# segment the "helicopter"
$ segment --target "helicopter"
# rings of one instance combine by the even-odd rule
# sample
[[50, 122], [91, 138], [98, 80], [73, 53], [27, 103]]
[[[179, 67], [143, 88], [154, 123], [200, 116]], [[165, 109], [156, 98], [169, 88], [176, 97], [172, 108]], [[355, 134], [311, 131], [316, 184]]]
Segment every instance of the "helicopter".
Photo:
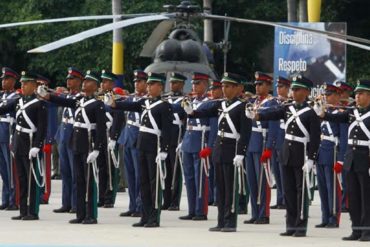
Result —
[[[217, 79], [217, 75], [210, 64], [212, 57], [209, 46], [202, 43], [191, 24], [195, 20], [202, 20], [206, 19], [216, 21], [222, 21], [227, 23], [234, 22], [249, 24], [254, 24], [275, 27], [280, 27], [296, 31], [306, 32], [324, 36], [328, 39], [360, 48], [366, 50], [370, 50], [370, 40], [348, 35], [295, 26], [283, 23], [279, 23], [234, 17], [209, 14], [202, 11], [199, 5], [195, 5], [188, 1], [183, 1], [178, 5], [164, 5], [165, 11], [161, 13], [148, 13], [125, 15], [85, 16], [43, 20], [15, 23], [1, 24], [0, 28], [15, 27], [23, 25], [39, 24], [72, 21], [77, 21], [103, 19], [115, 19], [120, 18], [122, 20], [107, 24], [84, 31], [41, 46], [28, 51], [28, 53], [45, 53], [116, 29], [124, 28], [144, 23], [161, 21], [154, 30], [141, 51], [140, 55], [144, 57], [151, 57], [154, 62], [144, 69], [147, 72], [165, 73], [176, 72], [183, 74], [190, 80], [191, 74], [195, 71], [207, 74], [213, 79]], [[223, 51], [225, 57], [230, 47], [228, 36], [229, 28], [225, 30], [224, 40], [215, 46]], [[189, 82], [185, 85], [189, 88]]]

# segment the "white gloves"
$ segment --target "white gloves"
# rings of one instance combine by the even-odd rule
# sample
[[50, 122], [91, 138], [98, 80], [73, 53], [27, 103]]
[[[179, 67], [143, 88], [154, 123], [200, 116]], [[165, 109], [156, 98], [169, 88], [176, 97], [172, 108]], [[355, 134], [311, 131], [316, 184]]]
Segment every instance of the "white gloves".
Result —
[[39, 152], [40, 150], [40, 148], [34, 147], [30, 149], [29, 154], [29, 159], [35, 158]]
[[97, 150], [93, 150], [95, 151], [90, 152], [87, 158], [87, 162], [86, 160], [87, 163], [91, 163], [95, 162], [99, 154], [99, 151]]
[[246, 117], [250, 119], [254, 119], [256, 115], [255, 111], [251, 108], [250, 107], [246, 107], [245, 109], [245, 113]]
[[158, 153], [158, 154], [156, 158], [156, 162], [159, 163], [162, 161], [164, 161], [167, 157], [167, 152], [162, 152]]
[[37, 87], [37, 94], [41, 96], [42, 97], [46, 97], [48, 94], [46, 86], [42, 85], [41, 85]]
[[193, 113], [193, 109], [191, 104], [188, 100], [184, 99], [186, 100], [183, 100], [181, 105], [184, 110], [188, 115]]
[[303, 167], [302, 168], [303, 171], [309, 173], [313, 168], [314, 163], [313, 160], [309, 159], [305, 162], [305, 163]]
[[313, 107], [313, 108], [315, 112], [318, 116], [322, 116], [324, 113], [324, 108], [321, 102], [322, 101], [318, 101], [317, 103], [316, 101]]
[[109, 139], [108, 148], [110, 150], [114, 150], [116, 145], [116, 141], [114, 140]]
[[110, 93], [106, 93], [104, 96], [104, 103], [107, 105], [111, 106], [114, 102], [113, 95]]
[[233, 164], [237, 167], [239, 167], [243, 166], [244, 155], [236, 155], [233, 160]]

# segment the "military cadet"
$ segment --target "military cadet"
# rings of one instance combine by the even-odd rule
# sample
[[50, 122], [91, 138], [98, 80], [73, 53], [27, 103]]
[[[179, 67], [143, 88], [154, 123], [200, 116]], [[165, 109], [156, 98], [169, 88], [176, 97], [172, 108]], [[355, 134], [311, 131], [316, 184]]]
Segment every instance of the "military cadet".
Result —
[[[0, 173], [3, 181], [2, 190], [2, 203], [0, 206], [0, 210], [17, 210], [18, 208], [16, 204], [15, 195], [15, 189], [16, 185], [15, 178], [15, 170], [13, 164], [13, 159], [9, 147], [10, 143], [10, 139], [13, 133], [14, 129], [14, 120], [15, 114], [9, 113], [1, 116], [0, 119]], [[2, 89], [0, 106], [4, 106], [11, 100], [19, 96], [15, 93], [15, 84], [19, 78], [19, 74], [12, 69], [5, 66], [2, 70]]]
[[[348, 138], [348, 144], [343, 166], [347, 173], [346, 177], [348, 193], [350, 218], [352, 222], [352, 232], [350, 236], [342, 238], [345, 240], [351, 240], [370, 241], [370, 198], [367, 193], [370, 189], [370, 161], [369, 156], [370, 150], [370, 80], [359, 80], [355, 89], [356, 97], [355, 96], [356, 107], [350, 108], [343, 112], [334, 113], [324, 112], [324, 108], [322, 104], [316, 104], [314, 108], [317, 114], [325, 120], [332, 122], [336, 122], [349, 123]], [[342, 165], [336, 162], [334, 169], [337, 173], [342, 170]]]
[[312, 171], [313, 164], [316, 159], [320, 141], [320, 123], [319, 119], [313, 110], [308, 106], [307, 99], [314, 84], [310, 80], [300, 75], [293, 77], [291, 86], [294, 103], [290, 104], [285, 104], [272, 109], [260, 112], [254, 116], [254, 114], [248, 107], [246, 110], [247, 117], [262, 121], [284, 119], [285, 121], [285, 138], [282, 150], [281, 161], [283, 168], [283, 177], [286, 208], [287, 208], [286, 219], [286, 232], [279, 234], [282, 236], [287, 236], [302, 237], [306, 236], [308, 215], [309, 196], [308, 195], [310, 182], [307, 175]]
[[[41, 188], [40, 200], [40, 204], [48, 204], [51, 192], [51, 179], [52, 147], [57, 129], [57, 106], [48, 102], [46, 105], [48, 113], [47, 115], [48, 117], [47, 124], [48, 122], [47, 128], [47, 132], [46, 137], [44, 141], [43, 151], [40, 155], [40, 159], [45, 166], [45, 184], [43, 188]], [[50, 80], [42, 75], [38, 75], [37, 82], [38, 85], [45, 85], [47, 88], [50, 84]]]
[[[74, 108], [64, 107], [62, 113], [62, 120], [58, 128], [55, 138], [58, 148], [60, 169], [62, 180], [62, 205], [59, 209], [54, 209], [53, 212], [58, 213], [76, 213], [77, 187], [77, 179], [75, 172], [73, 158], [73, 150], [71, 145], [74, 120]], [[76, 67], [69, 67], [66, 82], [69, 93], [65, 95], [65, 99], [75, 99], [80, 96], [81, 85], [84, 77], [82, 72], [80, 72]]]
[[[104, 143], [103, 147], [97, 160], [99, 169], [99, 203], [106, 208], [112, 208], [114, 205], [117, 191], [118, 181], [118, 170], [119, 166], [117, 157], [116, 156], [116, 151], [118, 151], [116, 147], [116, 143], [124, 123], [125, 116], [123, 111], [111, 111], [111, 107], [106, 107], [106, 122], [107, 129], [106, 138], [108, 140]], [[114, 84], [118, 77], [114, 74], [106, 70], [102, 70], [101, 75], [102, 82], [101, 87], [103, 93], [113, 93]]]
[[77, 211], [76, 218], [69, 221], [72, 224], [80, 223], [85, 224], [97, 224], [97, 218], [98, 170], [96, 160], [102, 148], [106, 135], [105, 114], [104, 103], [95, 98], [95, 92], [97, 92], [100, 81], [98, 73], [88, 70], [85, 75], [82, 87], [84, 96], [75, 98], [66, 98], [48, 94], [44, 87], [38, 87], [38, 94], [42, 97], [58, 105], [75, 109], [75, 117], [73, 127], [72, 141], [74, 169], [77, 182], [77, 202], [76, 207]]
[[[247, 166], [247, 174], [250, 191], [251, 204], [252, 208], [252, 218], [243, 222], [246, 224], [269, 224], [272, 178], [271, 167], [269, 166], [277, 134], [278, 122], [274, 121], [253, 121], [252, 132], [246, 158]], [[277, 102], [269, 93], [272, 84], [273, 78], [265, 73], [257, 72], [255, 74], [256, 98], [252, 99], [251, 103], [255, 109], [262, 107], [269, 107], [276, 106]]]
[[[140, 112], [135, 112], [127, 111], [127, 120], [126, 125], [122, 131], [118, 141], [119, 144], [123, 145], [124, 149], [124, 166], [125, 170], [126, 180], [128, 184], [129, 202], [129, 207], [128, 211], [120, 213], [120, 216], [125, 217], [131, 216], [134, 217], [141, 217], [142, 208], [142, 202], [140, 192], [140, 175], [139, 152], [137, 148], [137, 140], [139, 132], [140, 122]], [[135, 93], [130, 95], [126, 101], [129, 102], [135, 102], [139, 101], [141, 97], [145, 95], [147, 90], [147, 86], [146, 82], [148, 77], [146, 73], [140, 70], [136, 70], [134, 73]]]
[[5, 105], [0, 108], [0, 115], [16, 111], [16, 128], [13, 140], [13, 150], [17, 168], [17, 173], [20, 186], [20, 215], [11, 218], [14, 220], [39, 220], [39, 193], [42, 182], [40, 164], [37, 160], [41, 148], [46, 134], [47, 124], [47, 111], [44, 102], [40, 101], [36, 96], [35, 91], [37, 87], [37, 74], [23, 71], [20, 81], [23, 95], [18, 100], [14, 100]]
[[[205, 118], [192, 118], [187, 120], [187, 125], [182, 144], [183, 158], [183, 164], [185, 183], [187, 189], [188, 205], [188, 215], [178, 217], [182, 220], [207, 220], [208, 208], [208, 185], [207, 178], [208, 168], [206, 162], [206, 158], [200, 159], [199, 152], [206, 147], [209, 129], [209, 119]], [[209, 99], [206, 95], [210, 78], [205, 74], [195, 72], [192, 77], [192, 87], [195, 97], [192, 101], [192, 106], [194, 110], [200, 110]]]
[[242, 83], [239, 75], [229, 73], [225, 73], [222, 80], [223, 90], [226, 100], [215, 101], [211, 108], [204, 109], [204, 108], [194, 110], [191, 104], [185, 102], [184, 106], [184, 110], [189, 114], [189, 118], [195, 118], [214, 117], [218, 116], [218, 128], [213, 157], [216, 172], [217, 190], [217, 199], [218, 215], [217, 226], [209, 229], [211, 231], [235, 232], [237, 225], [238, 203], [238, 193], [239, 189], [238, 184], [239, 176], [243, 176], [243, 169], [239, 169], [243, 164], [251, 131], [252, 121], [246, 118], [244, 113], [245, 107], [245, 103], [238, 98], [239, 94], [238, 84]]
[[172, 73], [169, 80], [170, 84], [170, 92], [164, 96], [172, 106], [173, 110], [173, 119], [171, 127], [171, 136], [170, 146], [167, 159], [166, 160], [166, 167], [167, 175], [165, 181], [165, 188], [163, 196], [164, 201], [163, 202], [162, 210], [177, 211], [179, 210], [182, 188], [183, 181], [182, 180], [182, 170], [180, 162], [181, 157], [179, 148], [177, 149], [182, 140], [183, 136], [185, 130], [184, 125], [185, 114], [180, 105], [183, 98], [183, 89], [185, 82], [187, 79], [186, 77], [178, 73]]
[[139, 155], [140, 173], [140, 184], [142, 203], [142, 217], [138, 223], [133, 224], [134, 227], [160, 227], [160, 217], [162, 201], [161, 195], [164, 184], [165, 167], [164, 163], [168, 154], [170, 139], [170, 134], [169, 130], [172, 122], [172, 113], [171, 106], [168, 102], [161, 100], [161, 94], [164, 88], [166, 79], [164, 75], [150, 72], [148, 75], [148, 98], [141, 99], [137, 102], [127, 102], [129, 101], [114, 102], [111, 98], [107, 97], [106, 103], [116, 109], [141, 112], [141, 121], [137, 143], [137, 147], [140, 151]]
[[[283, 119], [280, 119], [278, 131], [274, 150], [273, 148], [273, 153], [271, 163], [272, 161], [272, 167], [276, 185], [277, 194], [276, 199], [277, 197], [276, 205], [269, 207], [272, 209], [285, 209], [283, 182], [282, 174], [283, 174], [281, 161], [282, 149], [284, 140], [285, 132], [285, 123]], [[276, 90], [277, 92], [277, 100], [279, 104], [283, 104], [289, 102], [289, 93], [291, 82], [289, 79], [279, 76], [277, 80]]]

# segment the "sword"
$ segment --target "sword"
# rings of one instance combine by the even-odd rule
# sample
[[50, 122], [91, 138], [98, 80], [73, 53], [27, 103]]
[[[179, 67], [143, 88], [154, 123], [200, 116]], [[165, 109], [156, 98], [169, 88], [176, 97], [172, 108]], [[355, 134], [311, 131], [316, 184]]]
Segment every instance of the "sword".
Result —
[[[171, 185], [171, 190], [173, 191], [175, 187], [176, 178], [178, 162], [179, 162], [178, 159], [179, 161], [180, 151], [178, 150], [176, 150], [175, 160], [174, 167], [173, 175]], [[181, 140], [182, 130], [181, 125], [179, 125], [179, 132], [177, 142], [177, 146], [179, 146]]]
[[[111, 163], [110, 150], [107, 144], [107, 154], [108, 168], [109, 184], [109, 188], [111, 192], [113, 189], [112, 178], [112, 174], [111, 174], [112, 172]], [[108, 128], [106, 132], [107, 136], [107, 141], [109, 141], [109, 130]]]
[[[333, 206], [332, 210], [333, 212], [333, 216], [337, 215], [336, 214], [336, 198], [337, 200], [336, 189], [337, 175], [334, 169], [333, 170]], [[334, 164], [336, 164], [337, 158], [336, 160], [337, 152], [337, 143], [335, 142], [333, 153], [334, 155]]]

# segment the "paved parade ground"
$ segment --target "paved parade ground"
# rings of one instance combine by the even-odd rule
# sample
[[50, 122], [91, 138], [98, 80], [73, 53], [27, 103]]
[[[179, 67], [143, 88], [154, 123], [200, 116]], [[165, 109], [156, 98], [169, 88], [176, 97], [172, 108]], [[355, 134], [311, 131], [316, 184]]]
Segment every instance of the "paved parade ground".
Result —
[[[312, 247], [325, 246], [368, 246], [368, 242], [343, 242], [340, 237], [350, 235], [350, 225], [348, 212], [343, 215], [340, 229], [318, 229], [313, 226], [320, 223], [320, 210], [318, 192], [315, 192], [315, 200], [310, 208], [310, 213], [308, 234], [307, 238], [282, 237], [278, 234], [284, 231], [284, 220], [285, 210], [271, 210], [270, 225], [244, 225], [243, 221], [250, 218], [250, 215], [240, 215], [238, 219], [238, 231], [234, 233], [208, 232], [208, 228], [216, 225], [216, 219], [217, 211], [216, 207], [209, 207], [209, 221], [181, 221], [177, 217], [187, 214], [187, 205], [185, 192], [183, 194], [181, 204], [181, 211], [162, 211], [161, 228], [133, 228], [131, 225], [139, 220], [139, 218], [118, 217], [120, 212], [126, 211], [128, 203], [128, 193], [118, 193], [116, 206], [112, 209], [99, 208], [98, 225], [72, 225], [67, 222], [76, 215], [68, 214], [56, 214], [51, 211], [60, 206], [61, 190], [61, 180], [52, 180], [52, 193], [49, 205], [40, 205], [40, 221], [12, 221], [11, 216], [19, 215], [19, 212], [11, 211], [0, 211], [0, 246], [22, 247], [27, 246], [57, 246], [61, 247], [80, 246], [112, 246], [135, 247], [154, 246], [167, 247], [193, 247], [197, 246], [204, 247], [210, 246], [214, 247], [253, 246], [308, 246]], [[272, 190], [273, 199], [275, 203], [275, 190]]]

